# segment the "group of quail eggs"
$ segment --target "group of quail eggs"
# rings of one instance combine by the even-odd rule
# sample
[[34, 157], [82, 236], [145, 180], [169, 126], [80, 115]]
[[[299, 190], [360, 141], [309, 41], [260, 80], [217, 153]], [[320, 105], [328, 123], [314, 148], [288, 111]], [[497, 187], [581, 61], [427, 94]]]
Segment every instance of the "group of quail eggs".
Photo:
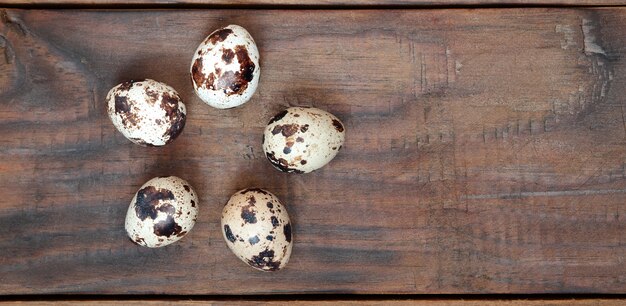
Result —
[[[289, 260], [292, 246], [292, 226], [286, 208], [275, 195], [266, 190], [258, 188], [248, 188], [235, 193], [223, 207], [221, 225], [223, 236], [229, 248], [243, 261], [252, 267], [264, 271], [274, 271], [283, 268]], [[191, 80], [197, 96], [207, 104], [218, 109], [226, 109], [239, 106], [247, 102], [256, 90], [260, 78], [259, 52], [251, 35], [242, 26], [230, 25], [213, 32], [201, 43], [194, 54], [190, 69]], [[315, 108], [291, 107], [274, 116], [265, 128], [263, 138], [263, 148], [267, 158], [276, 169], [289, 173], [308, 173], [322, 167], [332, 160], [343, 145], [345, 135], [344, 126], [338, 118], [328, 112]], [[127, 81], [112, 88], [107, 95], [108, 114], [114, 126], [127, 138], [134, 143], [144, 146], [163, 146], [173, 141], [184, 129], [187, 112], [179, 94], [172, 87], [154, 80], [147, 79], [139, 81]], [[125, 229], [131, 240], [140, 245], [153, 248], [171, 244], [185, 236], [194, 226], [200, 205], [197, 194], [188, 182], [175, 176], [153, 178], [141, 186], [131, 201], [125, 220]]]

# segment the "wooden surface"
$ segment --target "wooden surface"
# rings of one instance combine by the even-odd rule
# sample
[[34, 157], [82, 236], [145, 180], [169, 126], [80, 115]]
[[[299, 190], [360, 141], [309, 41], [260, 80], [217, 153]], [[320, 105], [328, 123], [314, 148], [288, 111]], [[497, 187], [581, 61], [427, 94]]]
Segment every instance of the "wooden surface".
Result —
[[[62, 293], [185, 294], [348, 293], [626, 293], [626, 202], [626, 140], [625, 99], [626, 9], [531, 9], [335, 11], [225, 10], [89, 11], [2, 10], [0, 31], [0, 155], [0, 294]], [[265, 187], [284, 200], [293, 222], [294, 246], [290, 263], [283, 272], [263, 273], [247, 267], [228, 250], [219, 228], [220, 209], [234, 191], [251, 186]], [[203, 104], [193, 93], [188, 74], [191, 56], [199, 42], [214, 29], [233, 22], [249, 29], [261, 50], [262, 73], [258, 92], [243, 108], [219, 111]], [[347, 130], [345, 147], [327, 167], [307, 175], [287, 175], [274, 170], [262, 154], [261, 139], [264, 126], [273, 114], [290, 105], [317, 106], [341, 117]], [[116, 131], [107, 116], [103, 99], [110, 88], [122, 80], [152, 77], [175, 87], [188, 105], [188, 120], [184, 133], [166, 148], [145, 148], [132, 144]], [[157, 175], [178, 175], [193, 184], [201, 200], [198, 224], [182, 241], [160, 249], [148, 249], [131, 244], [122, 227], [128, 204], [140, 185]]]
[[167, 5], [178, 6], [187, 4], [191, 5], [210, 6], [247, 6], [251, 5], [262, 6], [344, 6], [348, 5], [353, 6], [371, 6], [375, 7], [380, 6], [487, 6], [510, 5], [516, 6], [533, 5], [546, 5], [565, 6], [569, 5], [578, 6], [603, 6], [626, 5], [626, 0], [0, 0], [0, 5], [69, 5], [92, 6], [135, 5]]

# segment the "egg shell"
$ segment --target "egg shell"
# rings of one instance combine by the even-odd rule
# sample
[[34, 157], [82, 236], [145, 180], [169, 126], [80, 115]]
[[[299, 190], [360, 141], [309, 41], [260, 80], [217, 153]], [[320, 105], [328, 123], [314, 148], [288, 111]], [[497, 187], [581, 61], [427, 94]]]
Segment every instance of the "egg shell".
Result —
[[155, 177], [142, 185], [131, 201], [125, 220], [125, 230], [132, 241], [140, 245], [153, 248], [165, 246], [177, 241], [187, 234], [193, 227], [196, 221], [198, 212], [198, 197], [188, 182], [175, 176]]
[[265, 190], [258, 188], [248, 188], [235, 193], [223, 208], [221, 223], [223, 236], [228, 246], [235, 255], [250, 266], [260, 271], [275, 271], [284, 267], [289, 260], [292, 249], [292, 226], [286, 209], [276, 196]]
[[183, 130], [186, 120], [186, 108], [179, 95], [173, 88], [163, 83], [149, 79], [139, 81], [130, 81], [124, 82], [112, 88], [106, 96], [108, 114], [114, 126], [128, 139], [137, 144], [144, 146], [162, 146], [174, 140]]
[[267, 158], [277, 170], [289, 173], [308, 173], [322, 167], [331, 161], [342, 147], [345, 139], [345, 131], [343, 123], [335, 116], [325, 111], [316, 108], [296, 107], [291, 107], [273, 117], [265, 129], [263, 141], [263, 148]]
[[193, 88], [200, 99], [210, 106], [220, 109], [224, 109], [236, 107], [245, 103], [252, 97], [257, 88], [260, 76], [259, 51], [251, 35], [243, 27], [236, 25], [230, 25], [213, 32], [200, 44], [193, 56], [190, 71]]

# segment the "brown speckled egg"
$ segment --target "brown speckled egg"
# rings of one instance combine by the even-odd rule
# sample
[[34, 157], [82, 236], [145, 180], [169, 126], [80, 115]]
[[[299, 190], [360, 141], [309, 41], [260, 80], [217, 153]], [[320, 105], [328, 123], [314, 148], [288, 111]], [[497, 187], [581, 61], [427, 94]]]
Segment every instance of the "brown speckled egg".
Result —
[[162, 146], [174, 140], [183, 130], [186, 120], [186, 108], [179, 95], [173, 88], [165, 84], [149, 79], [141, 81], [127, 81], [112, 88], [107, 95], [108, 113], [113, 124], [126, 138], [137, 144], [145, 146]]
[[186, 181], [174, 176], [154, 178], [145, 183], [134, 196], [127, 212], [125, 223], [126, 232], [132, 241], [140, 245], [153, 248], [165, 246], [179, 240], [193, 228], [198, 214], [198, 199], [196, 193]]
[[292, 246], [292, 227], [285, 207], [280, 202], [276, 196], [265, 190], [257, 188], [248, 188], [234, 194], [223, 208], [221, 222], [224, 239], [233, 253], [250, 266], [261, 271], [275, 271], [284, 267], [287, 263], [291, 254]]
[[206, 104], [219, 109], [224, 109], [236, 107], [245, 103], [252, 97], [258, 85], [260, 75], [259, 52], [253, 38], [243, 27], [236, 25], [230, 25], [213, 32], [201, 43], [194, 54], [190, 69], [192, 84], [196, 93]]
[[327, 112], [316, 108], [296, 107], [291, 107], [273, 117], [265, 129], [263, 141], [263, 148], [268, 159], [276, 169], [289, 173], [308, 173], [322, 167], [331, 161], [342, 147], [345, 136], [344, 126], [338, 118]]

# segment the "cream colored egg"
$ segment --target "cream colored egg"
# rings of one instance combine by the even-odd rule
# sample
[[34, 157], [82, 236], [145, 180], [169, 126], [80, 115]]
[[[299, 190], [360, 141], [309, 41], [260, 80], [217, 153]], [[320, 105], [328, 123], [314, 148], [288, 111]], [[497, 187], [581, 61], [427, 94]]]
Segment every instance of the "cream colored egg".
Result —
[[179, 95], [173, 88], [165, 84], [149, 79], [139, 81], [127, 81], [116, 86], [109, 91], [106, 98], [107, 102], [108, 114], [114, 126], [128, 139], [137, 144], [145, 146], [162, 146], [174, 140], [183, 130], [186, 120], [186, 108]]
[[200, 44], [193, 56], [190, 71], [193, 88], [200, 99], [210, 106], [220, 109], [224, 109], [236, 107], [245, 103], [250, 99], [256, 90], [258, 85], [260, 74], [259, 60], [260, 56], [256, 44], [250, 34], [243, 27], [236, 25], [230, 25], [213, 32]]
[[228, 246], [235, 255], [253, 268], [264, 271], [275, 271], [284, 267], [289, 260], [292, 248], [292, 226], [286, 208], [276, 196], [265, 190], [258, 188], [248, 188], [234, 194], [223, 208], [221, 223], [223, 236]]
[[263, 141], [263, 148], [267, 158], [277, 170], [290, 173], [308, 173], [322, 167], [331, 161], [342, 147], [345, 139], [345, 131], [343, 123], [335, 116], [325, 111], [316, 108], [296, 107], [291, 107], [273, 117], [265, 129]]
[[187, 234], [193, 227], [196, 221], [198, 212], [198, 197], [188, 182], [174, 176], [154, 178], [145, 183], [133, 197], [126, 215], [125, 226], [126, 231], [131, 240], [140, 245], [153, 248], [165, 246], [177, 241]]

